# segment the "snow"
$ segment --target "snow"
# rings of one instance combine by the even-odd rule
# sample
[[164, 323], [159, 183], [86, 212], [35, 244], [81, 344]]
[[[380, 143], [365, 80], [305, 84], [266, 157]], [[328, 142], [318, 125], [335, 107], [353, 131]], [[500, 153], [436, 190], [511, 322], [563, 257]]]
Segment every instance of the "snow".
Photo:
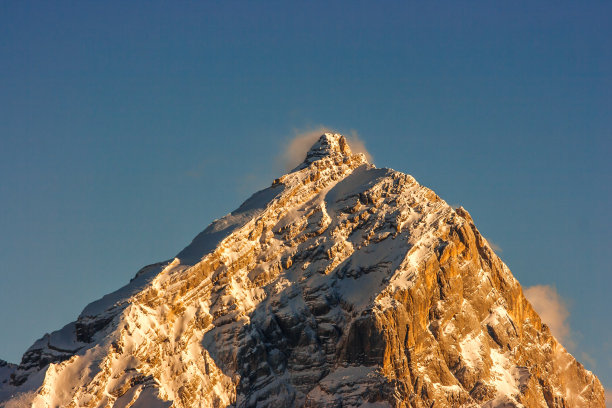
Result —
[[178, 254], [176, 258], [180, 259], [182, 264], [194, 265], [202, 259], [207, 254], [216, 248], [221, 241], [232, 233], [246, 224], [264, 211], [264, 210], [273, 199], [283, 192], [283, 185], [277, 184], [254, 194], [247, 200], [236, 210], [222, 218], [215, 221], [201, 233], [196, 236], [190, 245], [189, 245]]
[[339, 367], [335, 370], [330, 373], [321, 380], [321, 385], [331, 385], [344, 382], [350, 381], [354, 381], [359, 378], [364, 377], [373, 376], [376, 374], [377, 366], [364, 366], [360, 365], [358, 366], [351, 366]]
[[446, 394], [453, 394], [457, 395], [462, 393], [463, 389], [460, 385], [456, 384], [448, 385], [443, 385], [439, 383], [433, 383], [434, 388], [438, 389], [445, 393]]
[[[24, 392], [13, 394], [9, 394], [11, 400], [6, 403], [2, 408], [34, 408], [32, 403], [37, 394], [33, 390], [28, 392]], [[4, 400], [5, 397], [0, 393], [0, 400]]]
[[339, 182], [325, 194], [325, 200], [328, 206], [335, 207], [338, 203], [343, 202], [356, 196], [360, 193], [368, 190], [378, 182], [388, 176], [393, 171], [388, 169], [378, 169], [371, 165], [364, 164], [353, 170], [351, 174]]
[[481, 354], [482, 350], [482, 340], [480, 332], [476, 337], [472, 332], [463, 338], [459, 343], [462, 359], [470, 368], [480, 368], [482, 365], [482, 358]]
[[126, 285], [116, 291], [106, 295], [100, 299], [86, 306], [79, 317], [90, 317], [97, 316], [110, 309], [115, 307], [119, 307], [125, 304], [130, 297], [139, 292], [171, 262], [167, 261], [147, 266], [137, 274], [135, 278]]
[[136, 397], [137, 399], [131, 404], [125, 406], [132, 408], [168, 408], [172, 405], [172, 401], [164, 401], [159, 398], [158, 393], [155, 389], [150, 388], [146, 388], [139, 393]]
[[16, 365], [9, 364], [2, 360], [0, 360], [0, 384], [7, 382], [9, 378], [11, 373], [15, 371]]
[[[377, 366], [327, 365], [330, 357], [309, 343], [317, 331], [340, 343], [328, 333], [341, 333], [354, 318], [374, 307], [376, 312], [397, 307], [400, 303], [392, 298], [394, 291], [412, 288], [423, 266], [448, 230], [445, 225], [455, 216], [452, 208], [410, 177], [389, 169], [378, 169], [366, 163], [362, 156], [343, 157], [340, 136], [328, 134], [311, 149], [305, 162], [267, 188], [256, 193], [233, 212], [207, 226], [174, 260], [146, 266], [125, 286], [85, 307], [77, 322], [104, 325], [88, 344], [77, 342], [75, 322], [38, 340], [31, 348], [49, 353], [64, 353], [68, 359], [39, 370], [36, 366], [25, 384], [18, 388], [0, 385], [0, 401], [20, 392], [24, 393], [8, 405], [34, 400], [34, 406], [75, 406], [160, 407], [179, 406], [184, 392], [197, 397], [193, 405], [207, 406], [262, 401], [272, 404], [294, 395], [330, 404], [342, 397], [347, 406], [383, 407], [390, 404], [379, 402], [369, 403], [362, 397], [380, 384], [382, 375]], [[463, 363], [476, 371], [486, 370], [485, 360], [491, 359], [491, 385], [498, 393], [488, 404], [491, 408], [514, 400], [519, 386], [529, 379], [525, 367], [513, 367], [510, 355], [494, 348], [487, 357], [482, 333], [474, 332], [463, 336], [457, 345]], [[254, 358], [263, 350], [244, 346], [257, 343], [261, 331], [270, 326], [266, 341], [298, 327], [299, 332], [285, 338], [298, 343], [285, 357], [287, 343], [269, 350], [266, 342], [267, 361]], [[270, 374], [255, 378], [250, 386], [259, 388], [251, 395], [241, 394], [240, 387], [242, 365], [255, 372], [270, 370]], [[430, 354], [414, 364], [418, 375], [430, 382], [426, 369], [439, 358]], [[510, 317], [500, 302], [482, 324], [503, 322]], [[436, 390], [453, 395], [462, 393], [461, 385], [432, 383]], [[444, 325], [443, 334], [453, 338], [460, 329], [452, 319]], [[314, 380], [316, 385], [299, 395], [296, 384], [308, 384]], [[273, 358], [287, 359], [276, 368], [267, 367]], [[15, 369], [0, 367], [0, 380]], [[241, 352], [248, 353], [242, 362], [236, 357]], [[480, 270], [481, 280], [488, 275]]]
[[517, 379], [520, 378], [521, 373], [518, 368], [512, 365], [508, 357], [503, 353], [498, 350], [493, 348], [490, 352], [490, 357], [492, 361], [491, 370], [491, 385], [496, 389], [496, 397], [484, 406], [490, 408], [503, 406], [504, 403], [511, 402], [515, 403], [514, 407], [523, 407], [523, 405], [518, 403], [514, 397], [519, 394]]
[[349, 260], [338, 268], [346, 267], [351, 270], [357, 271], [361, 274], [357, 277], [346, 277], [337, 281], [336, 286], [343, 298], [360, 310], [369, 304], [381, 290], [390, 270], [393, 270], [398, 262], [396, 250], [399, 242], [389, 239], [379, 243], [352, 253]]
[[7, 385], [0, 388], [0, 402], [4, 401], [8, 398], [13, 398], [8, 403], [6, 407], [31, 407], [31, 402], [36, 396], [35, 392], [43, 383], [46, 374], [44, 370], [40, 370], [30, 375], [25, 383], [18, 387]]

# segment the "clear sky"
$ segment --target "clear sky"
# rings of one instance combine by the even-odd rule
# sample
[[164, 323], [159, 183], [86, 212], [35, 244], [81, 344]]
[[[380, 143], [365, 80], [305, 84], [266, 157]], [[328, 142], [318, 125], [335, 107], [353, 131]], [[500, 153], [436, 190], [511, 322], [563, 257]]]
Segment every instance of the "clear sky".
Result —
[[380, 167], [390, 167], [413, 175], [451, 204], [465, 206], [483, 234], [501, 248], [500, 254], [523, 286], [548, 285], [555, 287], [569, 312], [572, 353], [612, 389], [612, 232], [612, 3], [608, 2], [408, 2], [205, 2], [44, 2], [0, 1], [0, 358], [16, 362], [36, 338], [75, 319], [84, 305], [128, 282], [141, 266], [171, 258], [211, 221], [233, 210], [253, 192], [284, 172], [278, 157], [294, 134], [324, 125], [342, 132], [356, 131]]

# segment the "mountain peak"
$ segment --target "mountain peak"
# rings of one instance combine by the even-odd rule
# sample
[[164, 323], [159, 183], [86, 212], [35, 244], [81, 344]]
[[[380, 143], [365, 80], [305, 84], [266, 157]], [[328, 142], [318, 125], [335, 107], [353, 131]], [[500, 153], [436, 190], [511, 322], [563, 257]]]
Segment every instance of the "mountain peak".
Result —
[[212, 223], [172, 260], [145, 266], [127, 285], [87, 306], [75, 321], [41, 338], [27, 350], [18, 366], [0, 362], [0, 406], [58, 406], [184, 408], [199, 406], [242, 408], [288, 406], [305, 407], [356, 406], [421, 407], [604, 407], [604, 390], [597, 378], [572, 357], [553, 336], [524, 296], [521, 286], [476, 227], [465, 209], [455, 209], [407, 174], [366, 164], [365, 155], [352, 153], [344, 136], [325, 132], [309, 150], [303, 165], [245, 201], [237, 210]]
[[307, 153], [305, 163], [311, 163], [326, 157], [336, 155], [349, 156], [353, 155], [346, 139], [343, 135], [335, 133], [324, 133], [310, 149]]

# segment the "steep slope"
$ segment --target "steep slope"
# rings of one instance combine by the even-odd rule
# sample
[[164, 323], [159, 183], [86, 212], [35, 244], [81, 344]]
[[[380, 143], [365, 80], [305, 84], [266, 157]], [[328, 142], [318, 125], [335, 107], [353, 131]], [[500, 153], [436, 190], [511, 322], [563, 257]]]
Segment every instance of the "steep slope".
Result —
[[238, 210], [213, 223], [173, 260], [144, 267], [127, 286], [87, 306], [76, 321], [39, 340], [26, 352], [19, 367], [7, 366], [12, 378], [0, 390], [7, 407], [31, 401], [34, 406], [103, 407], [153, 407], [296, 406], [321, 407], [371, 406], [416, 407], [604, 407], [603, 388], [596, 377], [575, 360], [553, 337], [523, 295], [521, 287], [475, 227], [470, 215], [463, 208], [453, 209], [430, 190], [418, 184], [411, 176], [369, 165], [362, 154], [353, 154], [342, 135], [324, 134], [312, 148], [301, 165], [246, 201]]

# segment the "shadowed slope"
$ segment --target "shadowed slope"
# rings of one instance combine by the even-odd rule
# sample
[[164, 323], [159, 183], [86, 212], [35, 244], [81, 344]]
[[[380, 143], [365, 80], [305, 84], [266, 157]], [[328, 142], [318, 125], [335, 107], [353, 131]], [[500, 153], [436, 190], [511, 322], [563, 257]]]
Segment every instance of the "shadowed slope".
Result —
[[[519, 284], [481, 236], [465, 209], [453, 209], [430, 190], [419, 185], [411, 176], [367, 164], [363, 155], [353, 155], [343, 136], [326, 134], [314, 145], [303, 164], [248, 200], [238, 210], [213, 223], [170, 263], [157, 264], [139, 275], [143, 285], [114, 303], [107, 302], [90, 309], [103, 312], [78, 318], [74, 331], [67, 325], [64, 344], [78, 344], [78, 350], [62, 350], [62, 357], [49, 364], [34, 354], [14, 372], [13, 385], [5, 388], [5, 393], [39, 389], [27, 396], [37, 405], [92, 406], [143, 404], [181, 407], [204, 406], [348, 406], [445, 407], [470, 406], [549, 407], [582, 406], [604, 407], [603, 390], [597, 378], [575, 361], [550, 334], [524, 297]], [[36, 346], [40, 356], [50, 354], [52, 341]], [[88, 337], [79, 336], [79, 325], [90, 328]]]

